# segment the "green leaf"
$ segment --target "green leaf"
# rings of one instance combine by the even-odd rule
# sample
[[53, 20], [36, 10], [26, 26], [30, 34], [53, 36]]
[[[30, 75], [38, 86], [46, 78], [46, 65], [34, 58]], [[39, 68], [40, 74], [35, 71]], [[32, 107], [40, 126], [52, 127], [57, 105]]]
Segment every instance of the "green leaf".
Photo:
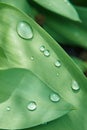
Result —
[[87, 8], [86, 7], [82, 7], [76, 6], [75, 7], [80, 17], [81, 21], [87, 25]]
[[[57, 98], [51, 96], [56, 93], [53, 91], [45, 84], [39, 79], [31, 72], [27, 70], [23, 69], [9, 69], [7, 70], [0, 70], [0, 102], [3, 101], [3, 103], [0, 103], [0, 128], [3, 129], [21, 129], [30, 127], [42, 124], [44, 123], [60, 117], [64, 115], [73, 109], [72, 105], [63, 100], [58, 94], [56, 94]], [[53, 102], [52, 99], [55, 99]], [[33, 102], [33, 106], [32, 104]]]
[[[3, 65], [6, 67], [6, 68], [17, 67], [25, 68], [29, 69], [50, 86], [53, 86], [53, 89], [56, 90], [60, 91], [63, 95], [63, 93], [60, 86], [62, 86], [67, 89], [65, 90], [71, 93], [72, 91], [70, 88], [71, 85], [73, 80], [76, 80], [80, 83], [78, 76], [79, 74], [79, 76], [83, 81], [85, 80], [83, 75], [76, 66], [73, 62], [56, 42], [44, 31], [30, 18], [20, 12], [14, 8], [10, 7], [12, 6], [7, 6], [3, 4], [1, 4], [2, 8], [0, 8], [0, 15], [1, 19], [0, 24], [0, 28], [1, 46], [6, 56], [6, 60], [5, 63], [3, 60]], [[20, 36], [20, 32], [18, 32], [17, 27], [21, 27], [18, 25], [23, 21], [25, 21], [25, 23], [28, 23], [29, 28], [29, 32], [30, 34], [33, 33], [33, 37], [30, 39], [24, 39], [24, 37]], [[45, 51], [43, 52], [41, 52], [40, 47], [43, 45], [45, 47]], [[60, 64], [57, 68], [56, 63], [58, 60]], [[48, 56], [45, 55], [47, 49], [48, 50], [49, 50]], [[25, 32], [28, 31], [25, 27]], [[5, 66], [5, 65], [7, 61], [8, 67], [7, 65]], [[63, 81], [65, 82], [66, 80], [66, 84], [63, 83]], [[32, 33], [30, 30], [32, 27]], [[2, 43], [2, 39], [4, 39], [4, 40]], [[55, 82], [58, 80], [60, 82]], [[85, 86], [85, 82], [84, 82], [84, 86]], [[65, 93], [64, 91], [64, 95], [66, 95]], [[39, 67], [41, 66], [42, 68]], [[50, 74], [51, 72], [51, 76]], [[59, 73], [59, 77], [58, 75]]]
[[[35, 23], [32, 19], [15, 8], [4, 4], [0, 4], [0, 47], [2, 48], [3, 54], [6, 58], [2, 59], [2, 63], [4, 64], [0, 66], [0, 69], [11, 68], [16, 67], [28, 69], [30, 70], [42, 81], [51, 89], [60, 95], [67, 102], [71, 104], [76, 108], [75, 112], [70, 112], [69, 116], [63, 119], [63, 123], [56, 124], [56, 128], [59, 128], [60, 125], [60, 130], [62, 130], [65, 128], [65, 130], [70, 130], [68, 128], [72, 127], [72, 129], [77, 130], [78, 127], [79, 129], [80, 130], [86, 130], [87, 126], [86, 125], [84, 129], [84, 125], [86, 124], [87, 118], [86, 110], [87, 108], [87, 103], [85, 102], [87, 97], [86, 95], [87, 89], [87, 79], [79, 69], [73, 61], [64, 51], [44, 30]], [[69, 126], [65, 127], [66, 126], [65, 119], [68, 122]], [[78, 118], [85, 119], [86, 120], [77, 120]], [[76, 122], [81, 125], [76, 126]], [[58, 122], [62, 122], [60, 118]], [[64, 128], [62, 129], [63, 125], [60, 124], [64, 124]], [[73, 88], [75, 88], [78, 90], [73, 90]], [[85, 36], [87, 35], [84, 32]], [[76, 118], [75, 122], [74, 118]], [[48, 125], [47, 128], [49, 129]]]
[[74, 60], [74, 61], [83, 72], [87, 71], [87, 61], [84, 61], [78, 58], [74, 57], [71, 58]]
[[31, 16], [32, 14], [32, 10], [27, 1], [28, 0], [22, 0], [20, 3], [20, 0], [0, 0], [0, 2], [8, 4], [13, 6], [23, 11], [29, 15]]
[[[78, 11], [78, 8], [74, 7], [77, 9], [78, 13], [80, 16], [82, 22], [80, 22], [69, 20], [66, 16], [66, 18], [61, 15], [60, 16], [51, 12], [50, 11], [43, 8], [43, 9], [42, 11], [41, 7], [37, 6], [34, 5], [34, 1], [33, 3], [30, 3], [31, 7], [33, 7], [35, 11], [36, 9], [38, 12], [39, 13], [35, 16], [38, 16], [40, 14], [45, 17], [45, 21], [43, 25], [43, 28], [57, 41], [63, 44], [71, 44], [75, 46], [80, 46], [86, 48], [87, 48], [87, 44], [86, 40], [87, 42], [86, 31], [87, 30], [86, 19], [84, 23], [83, 20], [84, 22], [83, 18], [83, 16], [85, 20], [85, 18], [84, 15], [80, 14], [81, 11]], [[85, 13], [86, 15], [86, 12]]]
[[[57, 16], [53, 14], [48, 14], [46, 15], [45, 28], [44, 26], [45, 30], [47, 30], [50, 34], [54, 35], [52, 33], [52, 31], [54, 32], [56, 38], [58, 34], [58, 38], [56, 40], [61, 42], [59, 43], [63, 43], [67, 44], [65, 43], [73, 44], [75, 46], [80, 46], [86, 48], [87, 48], [87, 41], [86, 43], [87, 39], [86, 35], [87, 27], [82, 21], [81, 23], [79, 22], [72, 21], [61, 16]], [[52, 30], [51, 32], [50, 30]]]
[[47, 0], [43, 1], [44, 0], [39, 1], [41, 0], [32, 0], [34, 1], [43, 7], [53, 12], [64, 16], [69, 18], [73, 20], [80, 21], [79, 17], [75, 9], [70, 3], [68, 0], [49, 0], [51, 1]]

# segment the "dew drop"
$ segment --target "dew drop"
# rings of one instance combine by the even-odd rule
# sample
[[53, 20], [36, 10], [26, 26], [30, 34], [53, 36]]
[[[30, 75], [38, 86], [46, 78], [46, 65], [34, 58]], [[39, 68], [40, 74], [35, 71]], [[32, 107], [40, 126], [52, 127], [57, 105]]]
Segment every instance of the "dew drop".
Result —
[[33, 36], [33, 32], [31, 26], [26, 22], [23, 21], [21, 22], [17, 25], [17, 32], [19, 36], [25, 39], [31, 39]]
[[11, 109], [9, 106], [5, 109], [8, 111], [12, 110]]
[[43, 52], [45, 51], [45, 46], [41, 45], [43, 46], [40, 46], [40, 51]]
[[56, 68], [57, 67], [60, 67], [61, 65], [60, 61], [58, 59], [55, 63]]
[[45, 50], [44, 53], [45, 56], [48, 57], [50, 56], [50, 54], [49, 50]]
[[59, 74], [59, 73], [56, 74], [58, 78]]
[[34, 59], [33, 55], [30, 59], [33, 61]]
[[77, 82], [76, 81], [72, 81], [72, 88], [74, 91], [78, 91], [80, 88]]
[[37, 108], [37, 106], [35, 102], [34, 101], [30, 101], [32, 102], [29, 102], [28, 107], [27, 105], [28, 110], [33, 111]]
[[60, 96], [58, 94], [54, 93], [53, 92], [50, 96], [50, 100], [54, 102], [58, 102], [60, 100]]

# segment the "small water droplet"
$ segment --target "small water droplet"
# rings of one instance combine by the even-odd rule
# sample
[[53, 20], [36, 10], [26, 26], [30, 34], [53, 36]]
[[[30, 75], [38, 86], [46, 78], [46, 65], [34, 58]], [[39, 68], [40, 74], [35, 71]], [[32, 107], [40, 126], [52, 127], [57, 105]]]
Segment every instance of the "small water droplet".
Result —
[[33, 61], [34, 59], [33, 55], [30, 59]]
[[12, 110], [11, 109], [9, 106], [5, 109], [8, 111]]
[[37, 108], [37, 106], [35, 102], [34, 101], [30, 101], [32, 102], [29, 102], [28, 107], [27, 105], [28, 110], [33, 111]]
[[56, 74], [58, 78], [59, 74], [59, 73]]
[[50, 54], [49, 50], [45, 50], [44, 53], [45, 56], [48, 57], [50, 56]]
[[23, 21], [21, 22], [17, 25], [17, 32], [19, 36], [25, 39], [31, 39], [33, 36], [33, 32], [31, 26], [26, 22]]
[[55, 63], [56, 68], [57, 67], [60, 67], [61, 65], [60, 61], [58, 59]]
[[45, 46], [41, 45], [43, 46], [40, 46], [40, 51], [43, 52], [45, 51]]
[[72, 89], [76, 91], [78, 91], [80, 88], [77, 82], [76, 81], [72, 81]]
[[52, 93], [50, 96], [50, 100], [54, 102], [58, 102], [60, 100], [60, 96], [56, 93]]

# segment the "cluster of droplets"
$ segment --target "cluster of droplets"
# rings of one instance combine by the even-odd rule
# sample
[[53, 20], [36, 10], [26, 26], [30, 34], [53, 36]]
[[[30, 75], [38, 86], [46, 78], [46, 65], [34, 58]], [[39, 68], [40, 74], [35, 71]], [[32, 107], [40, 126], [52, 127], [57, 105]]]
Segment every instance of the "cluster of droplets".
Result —
[[[51, 93], [49, 97], [51, 101], [55, 103], [59, 102], [61, 98], [60, 97], [57, 93]], [[31, 101], [31, 103], [30, 101], [27, 107], [27, 108], [29, 111], [33, 111], [37, 109], [37, 105], [35, 101]], [[73, 91], [76, 91], [77, 92], [80, 88], [78, 84], [74, 79], [72, 82], [72, 83], [71, 87]], [[6, 109], [8, 111], [12, 110], [11, 109], [9, 105]]]
[[[55, 103], [59, 102], [61, 98], [60, 97], [57, 93], [51, 93], [49, 97], [51, 101]], [[37, 106], [36, 102], [32, 101], [30, 103], [29, 101], [28, 107], [27, 105], [28, 110], [32, 111], [36, 110]], [[74, 91], [78, 91], [80, 88], [77, 82], [76, 81], [72, 81], [72, 86], [71, 86]], [[8, 109], [9, 111], [9, 108]]]
[[[56, 103], [60, 101], [60, 96], [56, 93], [51, 93], [50, 95], [50, 99], [52, 102], [56, 102]], [[37, 106], [36, 102], [32, 101], [30, 103], [29, 101], [28, 107], [27, 105], [28, 110], [32, 111], [36, 110]]]
[[[52, 102], [56, 103], [60, 101], [60, 96], [56, 93], [51, 93], [49, 97]], [[35, 111], [37, 108], [37, 103], [34, 101], [30, 101], [27, 106], [27, 109], [30, 111]], [[5, 109], [8, 111], [12, 110], [11, 109], [9, 106]]]
[[[43, 52], [44, 56], [49, 57], [50, 56], [50, 52], [47, 48], [46, 50], [44, 45], [41, 45], [40, 47], [40, 51]], [[56, 60], [54, 64], [56, 67], [60, 67], [61, 65], [61, 64], [60, 60]], [[58, 75], [58, 74], [57, 73], [57, 75]]]
[[45, 55], [43, 56], [49, 57], [50, 56], [50, 52], [47, 48], [46, 50], [44, 45], [43, 45], [41, 46], [40, 47], [40, 51]]
[[[60, 97], [57, 93], [51, 93], [49, 97], [51, 101], [55, 103], [59, 102], [61, 98]], [[32, 111], [36, 110], [37, 106], [36, 102], [32, 101], [30, 103], [29, 101], [28, 107], [27, 105], [28, 110]], [[76, 81], [72, 81], [72, 86], [71, 86], [74, 91], [78, 91], [80, 88], [77, 82]], [[8, 109], [9, 111], [9, 108]]]
[[[78, 83], [74, 80], [73, 79], [72, 84], [71, 86], [72, 90], [77, 91], [81, 88], [79, 87]], [[49, 55], [50, 57], [50, 51], [45, 49], [45, 46], [43, 45], [41, 46], [40, 47], [40, 51], [44, 53], [44, 55], [48, 57]], [[56, 60], [54, 63], [55, 67], [57, 67], [57, 68], [61, 67], [61, 63], [60, 60]], [[57, 76], [59, 76], [59, 73], [57, 73]], [[66, 1], [67, 1], [68, 0], [66, 0]]]
[[[29, 23], [22, 21], [23, 22], [19, 22], [17, 26], [17, 32], [20, 37], [26, 40], [28, 39], [32, 39], [33, 37], [33, 31], [30, 25], [29, 24]], [[50, 100], [53, 102], [59, 102], [60, 101], [60, 97], [57, 93], [54, 93], [50, 94]], [[40, 47], [40, 51], [45, 55], [43, 56], [49, 57], [50, 55], [50, 51], [47, 49], [46, 49], [44, 45], [41, 45]], [[27, 105], [28, 110], [33, 111], [37, 109], [37, 105], [36, 102], [32, 101], [30, 103], [29, 101], [28, 107]], [[71, 85], [72, 90], [77, 91], [80, 89], [80, 88], [77, 82], [76, 81], [72, 81], [72, 87]], [[60, 60], [56, 60], [54, 64], [56, 68], [57, 67], [60, 67], [61, 65], [61, 64]], [[8, 111], [12, 110], [11, 109], [9, 106], [5, 109]], [[34, 59], [33, 55], [31, 58], [32, 62]], [[64, 1], [68, 3], [68, 2], [69, 1], [65, 0]], [[59, 74], [60, 73], [57, 73], [57, 77]]]

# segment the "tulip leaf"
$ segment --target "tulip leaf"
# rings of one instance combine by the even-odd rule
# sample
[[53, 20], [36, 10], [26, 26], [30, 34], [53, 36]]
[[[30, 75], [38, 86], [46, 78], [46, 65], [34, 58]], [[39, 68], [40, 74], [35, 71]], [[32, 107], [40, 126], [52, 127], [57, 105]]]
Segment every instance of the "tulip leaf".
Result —
[[87, 8], [86, 7], [82, 7], [76, 6], [75, 7], [80, 17], [81, 21], [87, 25]]
[[64, 115], [73, 109], [72, 105], [63, 100], [58, 94], [55, 95], [59, 97], [52, 97], [53, 93], [54, 94], [56, 93], [52, 90], [39, 79], [31, 72], [29, 70], [21, 69], [13, 68], [15, 69], [1, 70], [0, 71], [0, 102], [2, 101], [4, 102], [0, 103], [0, 128], [3, 129], [19, 129], [28, 128], [37, 125], [39, 125], [52, 120], [60, 117]]
[[87, 61], [84, 61], [78, 58], [74, 57], [71, 58], [74, 60], [74, 61], [83, 72], [87, 71]]
[[[35, 16], [39, 17], [39, 14], [42, 14], [42, 17], [45, 17], [45, 20], [43, 24], [43, 28], [57, 41], [63, 44], [68, 44], [72, 45], [71, 44], [75, 46], [80, 46], [86, 48], [87, 48], [87, 44], [86, 40], [87, 42], [86, 32], [87, 28], [86, 19], [86, 9], [79, 7], [74, 6], [74, 9], [75, 7], [80, 17], [81, 21], [77, 22], [78, 21], [73, 21], [67, 18], [68, 17], [63, 17], [61, 14], [59, 15], [55, 13], [51, 12], [50, 11], [45, 9], [44, 7], [42, 11], [42, 8], [38, 6], [36, 6], [33, 4], [35, 3], [30, 1], [30, 4], [32, 8], [34, 8], [35, 11], [36, 9], [38, 13], [34, 16], [37, 17]], [[36, 18], [35, 20], [39, 23]], [[61, 8], [63, 8], [62, 6]], [[84, 12], [84, 16], [83, 14]]]
[[[58, 37], [61, 39], [56, 39], [57, 41], [59, 40], [61, 44], [62, 43], [68, 43], [68, 44], [72, 43], [72, 45], [76, 46], [80, 46], [86, 48], [87, 48], [87, 39], [86, 35], [87, 25], [82, 22], [81, 23], [79, 22], [69, 20], [61, 16], [52, 15], [52, 13], [50, 16], [50, 14], [46, 16], [45, 27], [44, 26], [45, 30], [46, 30], [52, 35], [54, 36], [52, 32], [53, 31], [54, 33], [56, 38], [58, 34]], [[52, 31], [50, 31], [51, 29]]]
[[23, 11], [29, 15], [32, 15], [32, 11], [31, 8], [28, 3], [27, 0], [22, 0], [20, 3], [20, 0], [14, 0], [16, 1], [12, 0], [0, 0], [0, 2], [8, 4], [13, 6]]
[[[29, 69], [34, 73], [42, 80], [51, 86], [52, 86], [52, 89], [59, 91], [62, 95], [67, 97], [67, 94], [65, 94], [65, 91], [63, 92], [60, 86], [64, 86], [62, 87], [65, 88], [66, 92], [70, 93], [73, 95], [71, 88], [72, 81], [75, 80], [80, 84], [80, 82], [78, 76], [84, 81], [84, 87], [85, 85], [85, 79], [84, 75], [80, 72], [78, 68], [57, 43], [42, 29], [30, 18], [25, 15], [18, 10], [10, 6], [6, 6], [5, 4], [0, 4], [2, 5], [0, 9], [0, 15], [1, 19], [0, 24], [0, 34], [1, 40], [0, 38], [1, 44], [0, 45], [3, 50], [3, 52], [6, 56], [5, 61], [3, 59], [3, 65], [1, 69], [5, 68], [18, 67], [25, 68]], [[28, 37], [31, 39], [27, 40], [25, 36], [29, 36], [22, 33], [20, 31], [20, 26], [19, 26], [21, 22], [26, 25], [27, 23], [28, 27], [30, 36]], [[42, 52], [41, 48], [45, 48], [44, 52]], [[28, 31], [25, 27], [25, 31], [23, 30], [24, 32]], [[2, 40], [2, 39], [4, 39], [3, 43]], [[39, 67], [42, 66], [42, 68]], [[66, 82], [66, 84], [63, 83]], [[82, 82], [81, 83], [83, 86]], [[38, 34], [38, 38], [37, 36]], [[8, 63], [8, 67], [7, 65]], [[51, 72], [51, 76], [50, 74]]]
[[43, 1], [37, 0], [32, 0], [34, 1], [43, 7], [53, 12], [64, 16], [69, 18], [73, 20], [80, 21], [79, 17], [75, 9], [72, 5], [68, 0], [53, 0], [55, 1], [51, 0], [50, 1], [48, 0]]
[[[3, 72], [3, 69], [14, 68], [22, 68], [27, 69], [33, 72], [36, 76], [37, 77], [53, 91], [59, 94], [64, 100], [70, 104], [71, 104], [76, 108], [75, 112], [70, 111], [69, 118], [68, 116], [66, 122], [70, 121], [69, 128], [70, 128], [72, 123], [72, 129], [77, 130], [77, 128], [82, 128], [78, 130], [85, 130], [83, 125], [83, 120], [77, 120], [78, 121], [79, 126], [76, 126], [76, 120], [74, 121], [74, 117], [78, 119], [77, 117], [81, 116], [81, 119], [85, 119], [84, 123], [86, 123], [87, 119], [86, 108], [87, 110], [87, 103], [83, 101], [85, 101], [87, 97], [86, 95], [87, 87], [87, 79], [83, 74], [78, 67], [73, 61], [57, 43], [50, 37], [48, 33], [47, 33], [38, 25], [28, 16], [24, 14], [24, 13], [13, 7], [5, 4], [0, 4], [0, 46], [2, 53], [1, 51], [0, 58], [0, 68]], [[16, 83], [13, 86], [12, 90], [8, 91], [8, 95], [4, 97], [0, 100], [3, 102], [2, 105], [3, 107], [4, 102], [2, 101], [6, 101], [14, 90]], [[30, 125], [23, 126], [26, 125], [22, 123], [23, 127], [27, 127]], [[4, 116], [2, 122], [4, 128]], [[34, 122], [30, 122], [33, 124], [31, 126], [35, 125]], [[23, 122], [23, 119], [27, 122], [25, 118], [21, 119]], [[17, 103], [18, 105], [19, 103], [20, 97]], [[5, 119], [7, 122], [9, 117]], [[86, 37], [85, 31], [86, 33], [86, 28], [84, 33]], [[58, 122], [63, 122], [61, 121], [60, 121], [60, 117]], [[63, 25], [64, 28], [67, 25]], [[65, 130], [68, 130], [67, 126]], [[13, 76], [10, 76], [10, 80], [11, 78]], [[41, 122], [37, 123], [36, 124], [36, 125], [40, 123]], [[58, 125], [56, 123], [57, 127], [58, 129]], [[60, 130], [62, 130], [62, 125]], [[10, 114], [14, 113], [14, 111]], [[13, 128], [12, 126], [9, 128]], [[18, 107], [17, 110], [18, 108], [20, 112], [20, 110]], [[66, 35], [68, 35], [67, 32]], [[87, 128], [86, 125], [85, 128]]]

